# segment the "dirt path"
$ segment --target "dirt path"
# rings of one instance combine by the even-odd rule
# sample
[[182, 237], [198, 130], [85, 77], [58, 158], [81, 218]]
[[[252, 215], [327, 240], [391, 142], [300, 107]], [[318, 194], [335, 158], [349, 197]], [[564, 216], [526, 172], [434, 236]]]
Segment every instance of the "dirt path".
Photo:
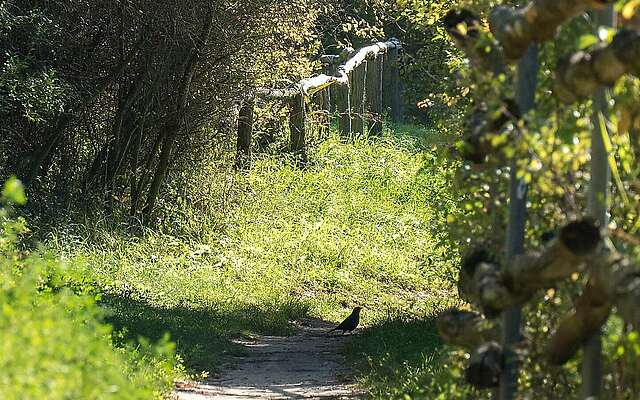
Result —
[[178, 400], [201, 400], [218, 399], [222, 400], [259, 399], [357, 399], [363, 397], [348, 380], [349, 372], [344, 365], [344, 358], [341, 354], [342, 347], [350, 337], [337, 335], [328, 337], [325, 333], [332, 325], [320, 320], [305, 320], [299, 324], [300, 333], [291, 337], [262, 336], [250, 341], [238, 342], [247, 348], [247, 354], [234, 360], [233, 367], [211, 380], [178, 390], [176, 394]]

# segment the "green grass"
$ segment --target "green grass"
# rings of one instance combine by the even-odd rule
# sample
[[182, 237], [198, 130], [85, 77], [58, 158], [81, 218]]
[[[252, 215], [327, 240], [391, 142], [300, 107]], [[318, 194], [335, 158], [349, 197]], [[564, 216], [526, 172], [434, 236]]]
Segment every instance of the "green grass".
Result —
[[[399, 315], [426, 318], [457, 301], [454, 293], [457, 253], [446, 236], [446, 215], [456, 204], [449, 194], [452, 168], [431, 146], [445, 140], [435, 133], [414, 128], [403, 134], [370, 141], [362, 140], [347, 144], [332, 136], [311, 153], [309, 166], [301, 171], [279, 157], [257, 160], [248, 174], [227, 174], [215, 169], [200, 172], [176, 197], [177, 206], [165, 214], [165, 231], [132, 231], [131, 226], [114, 226], [97, 217], [82, 226], [61, 230], [49, 237], [49, 244], [73, 259], [88, 266], [88, 279], [96, 281], [103, 294], [101, 302], [109, 313], [108, 319], [127, 341], [141, 336], [156, 340], [168, 331], [190, 372], [215, 371], [226, 355], [240, 351], [231, 340], [241, 335], [293, 333], [291, 322], [304, 316], [315, 316], [339, 322], [356, 305], [364, 306], [362, 324], [373, 327], [362, 336], [363, 342], [352, 353], [355, 358], [379, 357], [378, 350], [366, 344], [369, 337], [385, 337], [393, 344], [394, 331], [387, 331], [386, 320]], [[369, 386], [378, 372], [356, 361], [362, 382]], [[440, 345], [433, 340], [433, 330], [428, 323], [428, 358]], [[420, 336], [425, 325], [410, 326]]]
[[367, 329], [361, 334], [354, 337], [348, 348], [348, 358], [355, 368], [360, 385], [367, 388], [371, 398], [382, 399], [477, 399], [476, 394], [464, 383], [463, 372], [450, 362], [456, 355], [444, 347], [436, 331], [434, 318], [414, 318], [405, 316], [393, 318], [379, 323]]

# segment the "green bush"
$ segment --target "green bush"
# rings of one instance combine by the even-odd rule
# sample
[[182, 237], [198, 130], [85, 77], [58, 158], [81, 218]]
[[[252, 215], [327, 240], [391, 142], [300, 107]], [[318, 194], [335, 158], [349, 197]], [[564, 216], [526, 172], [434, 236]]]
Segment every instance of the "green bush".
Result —
[[157, 398], [171, 389], [175, 374], [173, 346], [167, 338], [153, 346], [143, 341], [134, 347], [130, 345], [118, 348], [112, 345], [113, 330], [110, 326], [102, 322], [103, 314], [87, 287], [72, 283], [80, 281], [77, 267], [66, 266], [55, 256], [38, 251], [30, 252], [20, 248], [18, 239], [28, 232], [24, 219], [11, 218], [11, 207], [24, 203], [24, 194], [18, 180], [12, 179], [4, 187], [1, 200], [8, 206], [0, 210], [0, 396], [4, 400], [18, 399], [144, 399]]

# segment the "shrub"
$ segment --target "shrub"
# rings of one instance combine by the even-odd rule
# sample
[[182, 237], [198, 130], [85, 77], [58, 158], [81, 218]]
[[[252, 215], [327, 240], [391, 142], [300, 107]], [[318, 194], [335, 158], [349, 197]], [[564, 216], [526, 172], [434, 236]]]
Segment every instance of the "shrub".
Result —
[[66, 266], [53, 255], [38, 251], [30, 252], [21, 248], [19, 239], [29, 231], [25, 222], [22, 218], [11, 218], [13, 206], [24, 203], [25, 197], [19, 182], [13, 178], [4, 187], [1, 200], [6, 206], [0, 209], [0, 339], [0, 399], [146, 399], [158, 397], [170, 390], [175, 376], [173, 345], [167, 338], [155, 345], [144, 343], [117, 348], [112, 345], [113, 332], [111, 326], [102, 322], [103, 314], [87, 286], [82, 287], [71, 282], [80, 282], [80, 278], [72, 278], [81, 270]]

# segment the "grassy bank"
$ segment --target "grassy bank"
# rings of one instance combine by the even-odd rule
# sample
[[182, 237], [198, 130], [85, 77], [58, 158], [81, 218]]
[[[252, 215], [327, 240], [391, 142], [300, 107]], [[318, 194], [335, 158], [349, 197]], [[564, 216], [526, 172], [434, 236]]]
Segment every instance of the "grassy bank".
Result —
[[[435, 312], [454, 303], [455, 262], [458, 256], [447, 240], [445, 229], [447, 213], [456, 205], [449, 193], [452, 169], [430, 146], [443, 139], [432, 132], [412, 128], [402, 135], [389, 135], [383, 139], [345, 144], [335, 137], [321, 144], [312, 154], [309, 167], [302, 172], [281, 159], [269, 158], [257, 161], [249, 173], [232, 175], [214, 174], [207, 182], [198, 178], [198, 189], [184, 188], [185, 192], [225, 193], [224, 207], [202, 208], [194, 199], [178, 198], [180, 209], [175, 212], [176, 221], [190, 220], [189, 226], [170, 226], [162, 231], [136, 230], [129, 225], [116, 226], [96, 217], [89, 223], [63, 229], [50, 235], [48, 243], [78, 264], [86, 265], [85, 278], [98, 286], [107, 319], [120, 333], [122, 343], [142, 336], [156, 342], [167, 332], [176, 343], [176, 350], [190, 372], [216, 371], [225, 355], [240, 351], [230, 340], [241, 335], [291, 333], [290, 321], [309, 315], [338, 321], [356, 305], [364, 305], [363, 324], [376, 327], [357, 340], [353, 354], [364, 384], [373, 385], [377, 372], [361, 360], [378, 356], [371, 345], [378, 339], [375, 330], [402, 315], [428, 320]], [[429, 322], [406, 328], [411, 335], [428, 336], [428, 347], [435, 355], [439, 346]], [[426, 362], [413, 356], [412, 362]]]

